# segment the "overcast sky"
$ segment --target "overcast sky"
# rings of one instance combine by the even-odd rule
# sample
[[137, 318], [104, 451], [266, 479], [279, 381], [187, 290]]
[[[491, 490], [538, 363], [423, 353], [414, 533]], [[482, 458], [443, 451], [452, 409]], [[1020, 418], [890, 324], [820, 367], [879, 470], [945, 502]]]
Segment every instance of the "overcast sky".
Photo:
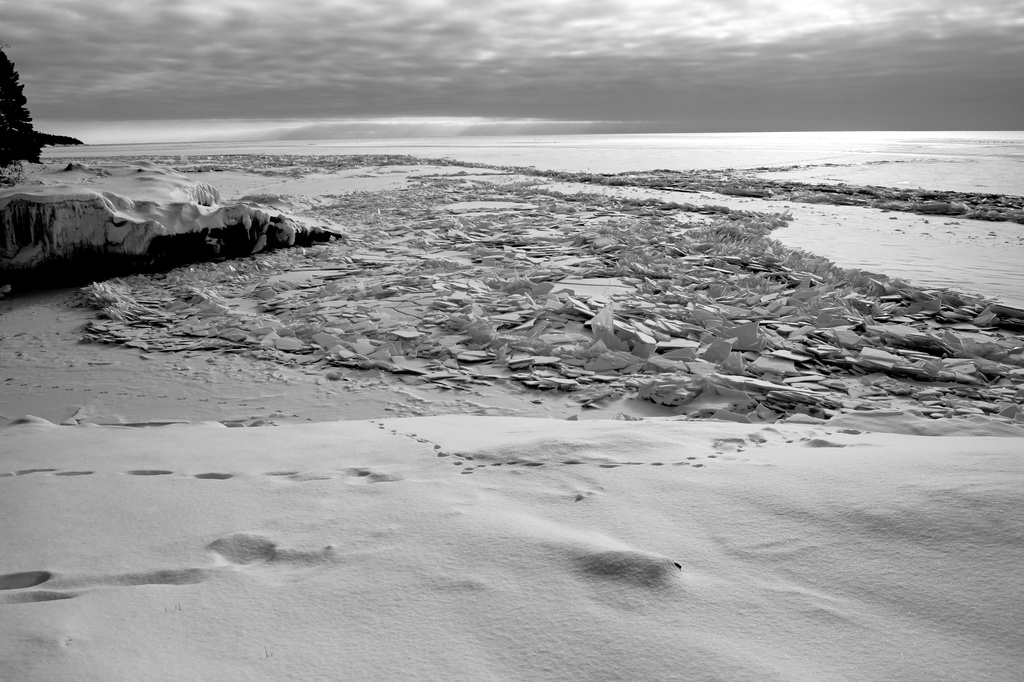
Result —
[[803, 130], [1020, 130], [1024, 116], [1024, 0], [287, 0], [0, 0], [0, 39], [20, 74], [37, 129], [52, 133], [92, 135], [97, 143], [148, 138], [298, 137], [455, 132], [693, 132]]

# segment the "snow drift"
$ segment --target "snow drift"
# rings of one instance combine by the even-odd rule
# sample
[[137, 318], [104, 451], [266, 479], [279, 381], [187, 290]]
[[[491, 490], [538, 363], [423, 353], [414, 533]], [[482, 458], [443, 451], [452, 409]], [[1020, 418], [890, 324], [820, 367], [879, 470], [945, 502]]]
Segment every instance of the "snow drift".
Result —
[[980, 423], [952, 436], [943, 421], [923, 420], [929, 435], [901, 435], [801, 424], [762, 425], [661, 420], [568, 422], [557, 420], [451, 416], [246, 428], [199, 424], [144, 428], [101, 426], [60, 427], [29, 417], [0, 430], [0, 507], [5, 519], [0, 572], [0, 677], [12, 680], [524, 680], [863, 681], [962, 680], [1000, 682], [1019, 679], [1023, 666], [1024, 560], [1024, 464], [1019, 437], [991, 437]]
[[136, 162], [130, 165], [89, 166], [77, 163], [39, 176], [38, 184], [17, 186], [0, 192], [0, 280], [29, 285], [50, 285], [82, 281], [139, 271], [150, 271], [211, 259], [242, 256], [265, 250], [328, 240], [332, 233], [324, 228], [306, 226], [288, 218], [243, 205], [221, 205], [218, 191], [213, 186], [148, 162]]

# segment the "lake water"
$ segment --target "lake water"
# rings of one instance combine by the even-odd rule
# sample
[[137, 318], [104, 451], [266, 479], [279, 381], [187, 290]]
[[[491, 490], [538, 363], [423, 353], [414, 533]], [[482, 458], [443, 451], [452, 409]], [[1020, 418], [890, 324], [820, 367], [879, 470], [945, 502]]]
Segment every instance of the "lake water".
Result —
[[[186, 155], [192, 157], [240, 153], [328, 155], [357, 154], [400, 154], [511, 166], [531, 166], [543, 169], [611, 173], [660, 169], [772, 169], [754, 171], [761, 177], [819, 183], [836, 183], [975, 192], [1024, 196], [1024, 131], [988, 132], [847, 132], [596, 135], [361, 139], [139, 144], [47, 149], [44, 156]], [[931, 218], [928, 229], [907, 229], [904, 218], [895, 222], [891, 231], [881, 228], [878, 220], [845, 220], [838, 229], [806, 221], [801, 225], [799, 212], [793, 226], [775, 233], [783, 241], [829, 258], [838, 264], [899, 276], [931, 286], [943, 286], [996, 297], [1012, 305], [1024, 305], [1024, 225]], [[871, 209], [858, 209], [867, 217]]]

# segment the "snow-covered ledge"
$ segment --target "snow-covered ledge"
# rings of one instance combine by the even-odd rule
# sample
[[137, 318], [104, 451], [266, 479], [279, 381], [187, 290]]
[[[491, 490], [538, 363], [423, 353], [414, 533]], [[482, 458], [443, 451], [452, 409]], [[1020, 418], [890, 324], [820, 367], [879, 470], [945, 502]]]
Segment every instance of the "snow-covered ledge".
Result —
[[221, 205], [219, 193], [213, 186], [148, 162], [136, 162], [129, 165], [95, 165], [71, 164], [63, 169], [38, 175], [34, 182], [0, 190], [0, 284], [7, 282], [20, 286], [50, 286], [94, 280], [134, 272], [164, 269], [192, 262], [242, 256], [266, 250], [327, 240], [333, 233], [324, 228], [313, 227], [245, 205]]

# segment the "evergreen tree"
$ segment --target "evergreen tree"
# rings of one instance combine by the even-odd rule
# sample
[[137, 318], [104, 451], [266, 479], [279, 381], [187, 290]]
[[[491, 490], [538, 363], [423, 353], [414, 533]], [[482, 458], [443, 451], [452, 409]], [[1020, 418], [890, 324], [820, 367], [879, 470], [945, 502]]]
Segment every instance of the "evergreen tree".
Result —
[[31, 116], [27, 108], [27, 101], [23, 93], [23, 86], [19, 81], [19, 75], [0, 45], [0, 168], [12, 165], [21, 161], [39, 163], [40, 150], [43, 144], [33, 129]]

